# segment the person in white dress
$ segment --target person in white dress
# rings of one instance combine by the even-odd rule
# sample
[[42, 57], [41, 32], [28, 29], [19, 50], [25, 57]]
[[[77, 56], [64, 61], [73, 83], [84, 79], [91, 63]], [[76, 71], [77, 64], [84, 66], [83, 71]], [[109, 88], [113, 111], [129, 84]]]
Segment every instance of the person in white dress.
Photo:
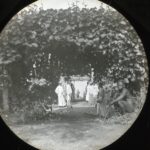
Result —
[[86, 93], [86, 101], [89, 102], [89, 103], [94, 105], [95, 103], [96, 105], [96, 102], [98, 94], [99, 91], [98, 86], [97, 84], [92, 84], [92, 82], [89, 82], [87, 86]]
[[65, 93], [63, 87], [61, 83], [58, 83], [60, 84], [56, 87], [55, 92], [57, 94], [58, 98], [58, 106], [66, 106], [66, 102]]
[[66, 84], [66, 96], [67, 106], [71, 107], [71, 101], [72, 93], [72, 89], [70, 83], [70, 81], [67, 81]]
[[91, 86], [91, 84], [93, 83], [89, 82], [87, 83], [86, 92], [86, 97], [85, 98], [88, 103], [90, 100], [90, 94], [92, 84]]

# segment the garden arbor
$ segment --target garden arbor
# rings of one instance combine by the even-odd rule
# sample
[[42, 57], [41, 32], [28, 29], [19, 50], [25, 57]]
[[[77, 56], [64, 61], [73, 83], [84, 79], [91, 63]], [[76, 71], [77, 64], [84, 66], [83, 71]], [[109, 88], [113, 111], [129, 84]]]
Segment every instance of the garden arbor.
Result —
[[120, 79], [125, 79], [131, 84], [136, 85], [133, 90], [138, 90], [146, 81], [147, 76], [146, 59], [142, 45], [136, 33], [126, 20], [117, 12], [108, 9], [108, 11], [103, 9], [91, 8], [90, 9], [86, 8], [81, 9], [76, 6], [73, 6], [67, 9], [53, 10], [55, 9], [43, 10], [44, 9], [36, 10], [32, 9], [24, 10], [14, 17], [3, 32], [0, 38], [0, 65], [7, 61], [6, 70], [11, 78], [13, 94], [15, 95], [18, 102], [23, 107], [28, 98], [28, 104], [39, 99], [46, 99], [46, 97], [55, 97], [54, 90], [58, 83], [59, 77], [62, 75], [67, 76], [78, 75], [82, 76], [86, 75], [90, 76], [92, 67], [94, 73], [93, 80], [98, 83], [104, 78], [113, 79], [115, 83]]

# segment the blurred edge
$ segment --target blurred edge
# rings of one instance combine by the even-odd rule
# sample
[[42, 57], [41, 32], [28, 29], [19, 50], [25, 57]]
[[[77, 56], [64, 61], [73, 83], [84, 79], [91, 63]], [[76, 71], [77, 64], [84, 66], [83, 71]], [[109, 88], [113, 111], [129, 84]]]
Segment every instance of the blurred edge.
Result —
[[[103, 2], [107, 4], [108, 4], [116, 9], [126, 17], [134, 27], [137, 32], [139, 35], [142, 41], [147, 55], [148, 61], [150, 60], [150, 49], [149, 51], [150, 45], [150, 41], [149, 43], [150, 35], [150, 1], [148, 0], [120, 0], [122, 1], [114, 0], [100, 0]], [[150, 119], [149, 114], [150, 116], [150, 110], [149, 105], [150, 107], [149, 94], [150, 92], [148, 88], [148, 90], [147, 99], [143, 109], [140, 115], [130, 130], [123, 136], [120, 139], [104, 149], [108, 150], [112, 150], [129, 149], [136, 148], [136, 150], [142, 150], [140, 149], [149, 150], [150, 148], [150, 143], [149, 145], [150, 139]], [[31, 3], [37, 1], [35, 0], [1, 0], [0, 3], [0, 31], [1, 31], [11, 18], [20, 10]], [[32, 147], [28, 146], [22, 141], [13, 134], [11, 134], [12, 132], [6, 126], [0, 117], [0, 129], [1, 133], [0, 138], [0, 147], [4, 146], [6, 150], [11, 147], [11, 149], [18, 150], [28, 150], [33, 149]]]

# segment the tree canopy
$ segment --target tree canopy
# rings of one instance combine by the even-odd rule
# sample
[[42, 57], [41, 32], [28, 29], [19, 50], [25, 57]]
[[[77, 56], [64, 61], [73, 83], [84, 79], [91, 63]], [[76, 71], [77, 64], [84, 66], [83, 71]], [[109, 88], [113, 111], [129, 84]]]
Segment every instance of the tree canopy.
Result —
[[[77, 6], [73, 6], [67, 9], [61, 9], [57, 10], [53, 9], [43, 10], [42, 8], [38, 10], [36, 9], [23, 10], [14, 17], [12, 19], [1, 34], [0, 39], [0, 65], [5, 66], [12, 80], [12, 84], [15, 88], [13, 89], [25, 89], [31, 85], [29, 81], [33, 78], [42, 79], [46, 80], [48, 87], [52, 89], [56, 86], [59, 78], [62, 74], [67, 76], [76, 75], [90, 75], [91, 68], [94, 68], [94, 82], [100, 82], [104, 78], [116, 81], [123, 79], [130, 83], [137, 85], [137, 91], [141, 85], [147, 82], [147, 62], [143, 47], [136, 32], [126, 19], [122, 15], [115, 11], [110, 9], [109, 10], [93, 8], [83, 8], [81, 9]], [[47, 93], [50, 92], [48, 88]]]

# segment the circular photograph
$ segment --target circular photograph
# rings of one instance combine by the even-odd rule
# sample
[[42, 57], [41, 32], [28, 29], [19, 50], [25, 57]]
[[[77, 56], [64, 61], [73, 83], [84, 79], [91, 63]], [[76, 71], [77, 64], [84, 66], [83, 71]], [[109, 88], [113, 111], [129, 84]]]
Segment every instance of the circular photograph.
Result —
[[0, 35], [0, 115], [6, 124], [13, 132], [17, 136], [28, 144], [41, 150], [99, 150], [111, 144], [121, 137], [133, 124], [139, 115], [143, 107], [146, 97], [148, 86], [148, 68], [146, 55], [139, 36], [129, 22], [118, 11], [107, 5], [96, 0], [40, 0], [23, 9], [10, 20]]

